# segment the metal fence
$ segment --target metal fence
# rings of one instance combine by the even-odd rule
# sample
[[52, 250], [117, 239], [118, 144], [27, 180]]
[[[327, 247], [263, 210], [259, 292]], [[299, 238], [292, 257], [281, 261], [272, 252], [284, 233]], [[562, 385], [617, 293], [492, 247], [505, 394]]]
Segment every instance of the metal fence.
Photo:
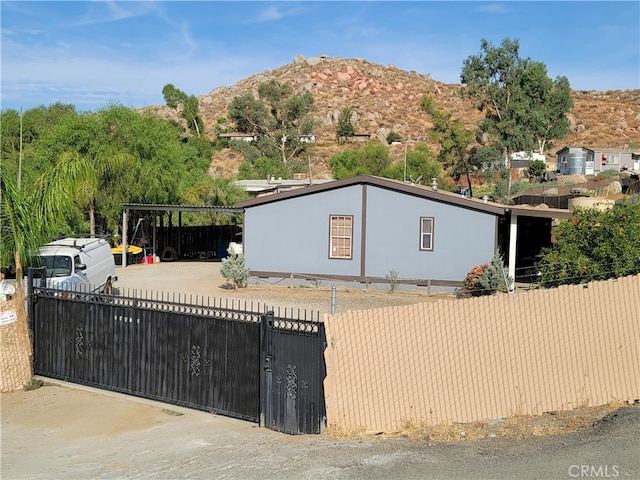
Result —
[[213, 412], [260, 423], [269, 428], [289, 433], [320, 433], [325, 424], [323, 381], [325, 372], [323, 354], [325, 344], [324, 329], [318, 313], [288, 309], [269, 311], [265, 305], [204, 298], [187, 304], [184, 297], [170, 298], [157, 294], [111, 296], [102, 294], [31, 287], [30, 317], [32, 322], [36, 374]]

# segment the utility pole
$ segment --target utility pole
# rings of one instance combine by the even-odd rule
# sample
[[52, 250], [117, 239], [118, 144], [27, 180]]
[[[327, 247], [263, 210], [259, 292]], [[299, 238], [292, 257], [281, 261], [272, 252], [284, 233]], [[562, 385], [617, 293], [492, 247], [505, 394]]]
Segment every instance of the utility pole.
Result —
[[404, 179], [403, 177], [404, 182], [406, 182], [407, 170], [407, 143], [409, 139], [407, 138], [404, 143], [405, 143], [404, 156]]
[[19, 120], [20, 120], [19, 143], [19, 161], [18, 170], [17, 185], [18, 191], [21, 191], [21, 172], [22, 168], [23, 150], [23, 111], [21, 105], [20, 111], [20, 115]]

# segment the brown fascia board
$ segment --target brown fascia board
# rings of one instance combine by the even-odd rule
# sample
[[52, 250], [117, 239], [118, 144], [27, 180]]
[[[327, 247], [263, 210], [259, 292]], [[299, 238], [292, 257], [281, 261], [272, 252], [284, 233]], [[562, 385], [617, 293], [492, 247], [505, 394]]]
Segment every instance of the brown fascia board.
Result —
[[524, 205], [514, 205], [512, 206], [507, 206], [507, 210], [518, 216], [522, 216], [544, 218], [550, 218], [569, 219], [573, 217], [571, 210], [551, 208], [541, 208]]
[[291, 198], [304, 196], [320, 192], [328, 191], [360, 183], [355, 180], [363, 177], [354, 177], [337, 181], [318, 184], [314, 184], [296, 189], [255, 198], [239, 202], [235, 206], [246, 209], [251, 207], [285, 200]]
[[593, 151], [593, 149], [587, 147], [575, 145], [570, 145], [562, 148], [555, 153], [556, 156], [562, 152], [566, 150], [573, 149], [579, 149], [584, 150]]
[[504, 215], [509, 207], [492, 202], [485, 202], [479, 199], [469, 198], [449, 192], [438, 190], [434, 190], [429, 186], [406, 183], [402, 181], [364, 175], [320, 184], [316, 184], [295, 190], [256, 198], [240, 202], [236, 206], [244, 209], [293, 198], [355, 185], [370, 185], [448, 204], [495, 215]]

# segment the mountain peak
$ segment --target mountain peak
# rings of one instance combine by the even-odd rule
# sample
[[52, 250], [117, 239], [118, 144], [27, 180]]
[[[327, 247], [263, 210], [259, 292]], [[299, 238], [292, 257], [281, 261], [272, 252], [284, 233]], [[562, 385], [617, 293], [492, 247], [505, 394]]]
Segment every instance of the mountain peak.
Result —
[[[431, 95], [440, 109], [451, 113], [454, 119], [460, 119], [467, 128], [474, 130], [482, 115], [471, 101], [457, 95], [463, 85], [445, 83], [432, 79], [430, 74], [402, 70], [393, 65], [384, 66], [358, 58], [345, 58], [323, 55], [306, 58], [297, 54], [291, 63], [255, 74], [230, 86], [219, 86], [199, 98], [201, 116], [204, 122], [206, 135], [214, 139], [217, 119], [227, 116], [228, 105], [235, 96], [257, 92], [259, 85], [272, 79], [291, 85], [297, 93], [307, 90], [313, 94], [316, 107], [315, 115], [320, 125], [316, 132], [317, 141], [312, 154], [314, 163], [322, 172], [327, 169], [328, 159], [345, 147], [337, 147], [335, 128], [339, 112], [348, 106], [355, 113], [356, 132], [369, 134], [374, 139], [385, 141], [388, 133], [394, 131], [405, 137], [419, 139], [428, 144], [427, 133], [432, 125], [429, 116], [419, 108], [423, 94]], [[640, 148], [640, 89], [620, 91], [573, 91], [574, 107], [569, 116], [571, 130], [565, 139], [558, 141], [548, 154], [553, 154], [564, 145], [577, 145], [589, 148], [606, 146], [618, 148], [631, 147]], [[179, 120], [177, 112], [167, 107], [150, 107], [162, 117]]]

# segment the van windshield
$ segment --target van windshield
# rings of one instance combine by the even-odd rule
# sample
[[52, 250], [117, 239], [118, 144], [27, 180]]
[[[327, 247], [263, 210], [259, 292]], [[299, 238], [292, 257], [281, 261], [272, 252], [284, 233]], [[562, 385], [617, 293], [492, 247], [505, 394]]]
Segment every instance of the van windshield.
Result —
[[41, 266], [46, 267], [46, 271], [47, 277], [55, 277], [70, 276], [72, 272], [72, 258], [69, 256], [41, 256]]

